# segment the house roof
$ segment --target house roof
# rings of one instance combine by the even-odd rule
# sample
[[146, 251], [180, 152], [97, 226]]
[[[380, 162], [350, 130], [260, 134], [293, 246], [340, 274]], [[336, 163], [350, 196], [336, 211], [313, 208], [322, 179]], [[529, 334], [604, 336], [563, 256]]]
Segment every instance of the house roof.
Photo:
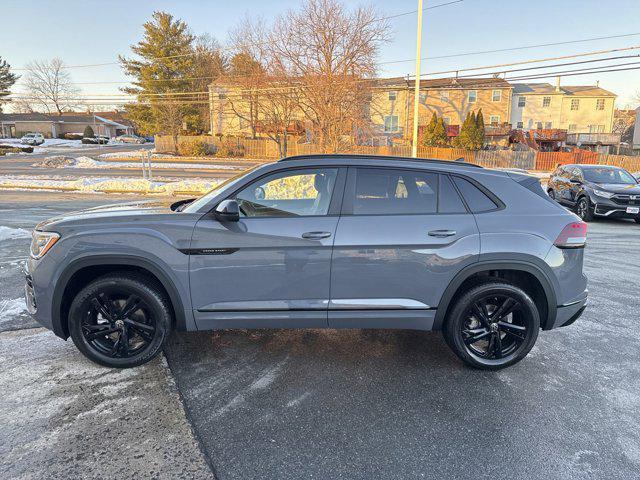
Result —
[[[458, 77], [450, 77], [438, 79], [420, 79], [420, 89], [471, 89], [494, 88], [512, 88], [512, 84], [501, 78], [496, 78], [468, 77], [464, 78]], [[391, 78], [377, 79], [373, 81], [375, 86], [388, 89], [392, 87], [415, 88], [415, 81], [402, 77]]]
[[549, 95], [560, 94], [565, 95], [588, 96], [600, 97], [607, 96], [615, 97], [617, 96], [613, 93], [597, 86], [560, 86], [559, 92], [556, 87], [548, 83], [519, 83], [517, 84], [513, 84], [514, 94], [528, 94]]
[[61, 123], [73, 123], [92, 124], [94, 123], [110, 125], [126, 128], [126, 126], [117, 122], [106, 119], [98, 115], [88, 114], [66, 113], [62, 115], [52, 115], [40, 113], [6, 114], [0, 113], [0, 122], [48, 122], [60, 124]]

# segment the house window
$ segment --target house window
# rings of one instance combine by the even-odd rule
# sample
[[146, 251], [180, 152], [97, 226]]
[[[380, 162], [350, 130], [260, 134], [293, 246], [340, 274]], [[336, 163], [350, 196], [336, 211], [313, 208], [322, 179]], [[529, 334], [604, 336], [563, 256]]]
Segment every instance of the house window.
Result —
[[490, 124], [495, 125], [499, 124], [500, 122], [500, 116], [498, 115], [491, 115], [490, 118]]
[[477, 99], [477, 91], [475, 90], [469, 90], [468, 93], [468, 102], [471, 103], [476, 103]]
[[575, 111], [579, 110], [579, 106], [580, 100], [578, 99], [571, 99], [571, 105], [570, 110]]
[[541, 122], [536, 122], [536, 129], [541, 130], [543, 126], [543, 123]]
[[500, 102], [502, 98], [502, 91], [500, 90], [493, 90], [492, 95], [492, 101], [495, 102]]
[[227, 97], [226, 93], [219, 93], [218, 96], [219, 99], [226, 99]]
[[427, 93], [426, 92], [423, 92], [419, 93], [419, 101], [422, 103], [426, 103], [427, 95]]
[[575, 132], [577, 129], [577, 125], [575, 124], [569, 124], [568, 129], [569, 132]]
[[604, 133], [604, 125], [589, 125], [589, 133]]
[[596, 110], [600, 110], [600, 111], [604, 110], [605, 106], [605, 99], [597, 99], [596, 106]]
[[518, 99], [518, 107], [523, 108], [521, 107], [525, 107], [526, 103], [526, 97], [522, 96], [519, 96]]
[[395, 101], [397, 98], [397, 91], [389, 91], [388, 94], [388, 100], [391, 101]]
[[517, 129], [523, 129], [523, 123], [524, 122], [521, 121], [517, 122]]
[[449, 97], [449, 93], [450, 92], [442, 90], [444, 91], [440, 91], [440, 100], [443, 101], [448, 101]]
[[445, 125], [450, 125], [450, 117], [443, 117], [443, 121]]
[[398, 132], [398, 116], [396, 115], [389, 115], [384, 117], [384, 132], [387, 133], [391, 133]]
[[546, 122], [545, 124], [545, 128], [548, 129], [554, 128], [552, 126], [552, 122]]
[[545, 96], [544, 98], [543, 96], [543, 101], [542, 106], [545, 108], [550, 107], [551, 101], [551, 97], [549, 96]]

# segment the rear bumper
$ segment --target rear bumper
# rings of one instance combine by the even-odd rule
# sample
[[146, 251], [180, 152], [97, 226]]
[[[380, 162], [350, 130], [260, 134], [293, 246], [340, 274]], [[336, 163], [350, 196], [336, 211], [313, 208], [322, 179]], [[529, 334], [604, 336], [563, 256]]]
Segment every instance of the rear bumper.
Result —
[[581, 316], [587, 305], [587, 295], [585, 291], [584, 299], [582, 298], [569, 304], [562, 305], [558, 306], [555, 320], [551, 326], [551, 329], [570, 325], [576, 321]]

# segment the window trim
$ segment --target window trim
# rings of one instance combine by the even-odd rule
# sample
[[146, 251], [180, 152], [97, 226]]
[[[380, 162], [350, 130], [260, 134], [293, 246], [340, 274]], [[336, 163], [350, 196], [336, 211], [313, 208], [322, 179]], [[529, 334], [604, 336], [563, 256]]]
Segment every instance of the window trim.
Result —
[[[385, 165], [356, 165], [349, 166], [346, 178], [346, 183], [343, 194], [342, 205], [340, 216], [351, 217], [408, 216], [438, 216], [461, 215], [473, 215], [460, 192], [457, 188], [450, 172], [426, 169], [414, 168], [409, 168]], [[466, 211], [457, 213], [439, 213], [440, 191], [440, 177], [438, 176], [437, 194], [436, 203], [436, 212], [430, 213], [404, 213], [400, 214], [380, 213], [358, 214], [353, 213], [353, 206], [355, 197], [356, 169], [395, 170], [442, 175], [448, 176]], [[467, 177], [462, 177], [469, 180]]]
[[[477, 103], [478, 101], [478, 90], [473, 90], [473, 89], [467, 91], [467, 102], [470, 103]], [[471, 97], [471, 93], [474, 92], [474, 99], [472, 102]]]
[[526, 100], [526, 96], [524, 95], [518, 95], [517, 106], [517, 108], [525, 108], [526, 106], [527, 101]]
[[[542, 107], [543, 108], [550, 108], [551, 104], [552, 98], [551, 96], [543, 96]], [[546, 106], [545, 103], [549, 103]], [[547, 101], [548, 99], [548, 102]]]
[[[501, 102], [502, 100], [502, 90], [498, 89], [494, 89], [493, 91], [492, 89], [492, 102]], [[498, 98], [496, 101], [496, 93], [498, 93]]]
[[347, 172], [348, 167], [337, 165], [312, 164], [307, 166], [288, 167], [271, 171], [250, 180], [237, 188], [214, 204], [211, 208], [205, 215], [213, 214], [217, 206], [224, 200], [235, 200], [238, 193], [258, 181], [275, 174], [292, 171], [297, 171], [313, 169], [337, 169], [338, 171], [327, 214], [323, 215], [299, 215], [295, 216], [287, 215], [283, 216], [245, 217], [241, 217], [240, 221], [251, 219], [260, 219], [264, 220], [275, 219], [314, 218], [339, 217], [342, 209]]
[[[606, 99], [604, 98], [597, 98], [596, 101], [596, 111], [604, 111], [606, 106]], [[602, 105], [602, 108], [600, 108], [600, 105]]]
[[[396, 101], [398, 92], [397, 90], [389, 90], [388, 93], [388, 101]], [[391, 97], [393, 93], [393, 98], [391, 98]]]

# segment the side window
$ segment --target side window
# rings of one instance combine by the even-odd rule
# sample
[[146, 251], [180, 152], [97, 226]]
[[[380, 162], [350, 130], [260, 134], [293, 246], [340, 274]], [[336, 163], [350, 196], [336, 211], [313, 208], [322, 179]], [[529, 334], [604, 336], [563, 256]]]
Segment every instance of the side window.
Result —
[[275, 173], [250, 184], [235, 196], [239, 204], [241, 215], [247, 217], [317, 216], [326, 215], [328, 211], [332, 194], [338, 171], [338, 169], [309, 169], [289, 171]]
[[455, 189], [450, 179], [447, 175], [440, 175], [438, 213], [468, 213], [459, 195]]
[[471, 182], [460, 177], [454, 177], [454, 182], [462, 194], [468, 206], [473, 213], [478, 213], [495, 209], [497, 207], [496, 203]]
[[355, 180], [353, 204], [353, 215], [388, 214], [427, 214], [436, 213], [437, 209], [438, 175], [434, 173], [408, 170], [358, 168], [355, 172]]

